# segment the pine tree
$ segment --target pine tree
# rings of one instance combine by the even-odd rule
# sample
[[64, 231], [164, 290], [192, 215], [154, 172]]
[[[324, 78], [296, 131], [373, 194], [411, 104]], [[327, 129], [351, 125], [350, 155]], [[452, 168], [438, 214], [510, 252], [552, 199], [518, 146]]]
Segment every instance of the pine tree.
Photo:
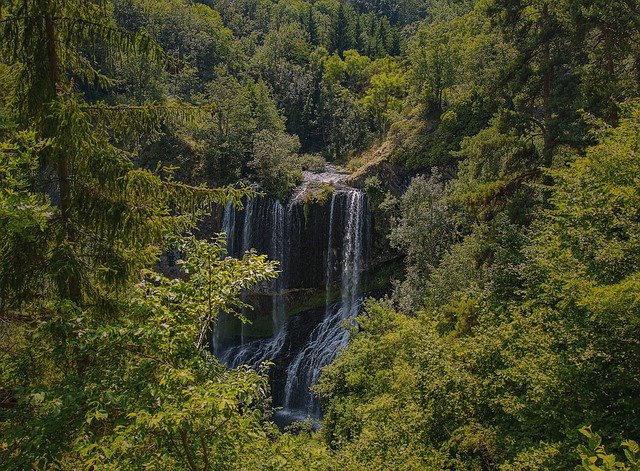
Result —
[[355, 24], [355, 13], [353, 9], [350, 5], [340, 2], [334, 21], [332, 44], [333, 50], [337, 51], [341, 56], [344, 51], [353, 47], [354, 46]]
[[584, 58], [586, 63], [579, 69], [583, 84], [582, 89], [585, 96], [585, 109], [606, 120], [611, 125], [617, 124], [621, 102], [627, 97], [640, 95], [640, 52], [637, 45], [640, 40], [640, 16], [638, 12], [640, 2], [634, 1], [589, 2], [588, 6], [579, 9], [574, 16], [576, 35], [574, 43], [581, 49], [585, 50]]
[[[83, 0], [56, 2], [45, 0], [9, 1], [3, 10], [2, 54], [16, 78], [12, 102], [15, 116], [20, 128], [33, 130], [38, 138], [46, 143], [37, 154], [40, 172], [31, 184], [37, 192], [46, 193], [56, 208], [40, 238], [42, 258], [34, 257], [27, 265], [2, 267], [0, 277], [5, 297], [14, 289], [10, 279], [27, 279], [30, 272], [32, 283], [41, 283], [40, 294], [49, 293], [80, 306], [89, 303], [109, 303], [115, 300], [117, 291], [135, 276], [142, 266], [147, 266], [156, 259], [164, 233], [185, 231], [195, 221], [191, 215], [198, 204], [224, 201], [227, 195], [226, 191], [191, 188], [148, 171], [135, 168], [130, 154], [114, 146], [114, 141], [141, 130], [151, 128], [171, 116], [186, 116], [189, 112], [177, 106], [108, 107], [102, 104], [88, 104], [77, 91], [78, 82], [108, 87], [114, 81], [101, 73], [87, 52], [98, 44], [112, 54], [140, 55], [149, 60], [170, 61], [159, 46], [143, 33], [133, 34], [115, 27], [110, 17], [108, 3]], [[14, 244], [9, 250], [20, 250]]]
[[488, 6], [488, 12], [494, 23], [505, 35], [517, 50], [518, 54], [512, 63], [506, 80], [515, 90], [511, 93], [520, 94], [515, 105], [519, 118], [537, 129], [542, 135], [543, 141], [541, 153], [543, 165], [550, 165], [554, 150], [560, 140], [567, 140], [571, 137], [562, 135], [566, 130], [561, 129], [560, 116], [566, 113], [575, 94], [575, 81], [561, 76], [561, 70], [569, 64], [571, 47], [570, 5], [566, 1], [554, 3], [544, 0], [523, 0], [515, 2], [502, 0], [494, 0]]
[[317, 22], [315, 18], [313, 6], [309, 6], [308, 11], [308, 15], [307, 26], [309, 42], [312, 45], [317, 46], [320, 41]]
[[364, 17], [359, 15], [356, 20], [355, 25], [355, 31], [354, 35], [355, 37], [355, 41], [354, 45], [356, 50], [362, 54], [366, 54], [367, 53], [365, 37], [363, 30], [363, 19], [367, 17]]

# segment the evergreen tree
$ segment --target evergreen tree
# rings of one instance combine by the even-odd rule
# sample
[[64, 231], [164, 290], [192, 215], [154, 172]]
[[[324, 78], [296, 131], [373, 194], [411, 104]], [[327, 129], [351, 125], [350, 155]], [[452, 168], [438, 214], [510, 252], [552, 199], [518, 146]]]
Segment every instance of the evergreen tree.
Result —
[[587, 58], [586, 63], [579, 71], [583, 82], [582, 89], [587, 110], [603, 118], [613, 125], [617, 123], [620, 105], [627, 96], [640, 96], [640, 77], [637, 66], [640, 62], [640, 53], [635, 45], [640, 41], [640, 19], [637, 13], [640, 6], [636, 1], [612, 1], [610, 2], [589, 2], [577, 11], [574, 16], [576, 37], [574, 44], [580, 48], [584, 48], [584, 54]]
[[[25, 128], [32, 128], [38, 137], [47, 143], [38, 154], [42, 171], [34, 185], [48, 192], [58, 208], [49, 223], [47, 260], [32, 260], [38, 266], [2, 267], [8, 270], [27, 270], [42, 276], [41, 269], [52, 284], [44, 283], [43, 289], [55, 288], [59, 298], [79, 305], [110, 297], [111, 288], [127, 282], [140, 268], [154, 261], [161, 238], [165, 232], [185, 230], [189, 223], [182, 213], [187, 208], [193, 209], [198, 194], [223, 202], [227, 192], [192, 189], [175, 182], [162, 182], [159, 177], [147, 171], [135, 169], [129, 155], [111, 144], [107, 128], [114, 132], [127, 127], [129, 133], [159, 122], [172, 112], [168, 107], [110, 108], [100, 104], [90, 105], [75, 90], [76, 81], [97, 82], [106, 87], [112, 80], [100, 74], [85, 55], [82, 41], [91, 43], [104, 42], [112, 49], [164, 60], [163, 51], [144, 35], [128, 33], [115, 27], [109, 19], [107, 4], [84, 1], [60, 2], [35, 0], [27, 2], [11, 2], [3, 9], [6, 16], [2, 38], [4, 54], [17, 77], [13, 102], [18, 122]], [[44, 180], [52, 182], [48, 188], [43, 187]]]
[[379, 42], [383, 49], [381, 57], [391, 54], [393, 47], [393, 32], [389, 21], [385, 16], [380, 20], [379, 33]]
[[342, 56], [343, 52], [354, 47], [355, 37], [355, 14], [352, 7], [348, 3], [340, 2], [334, 18], [332, 38], [332, 49]]
[[555, 147], [561, 142], [571, 142], [576, 136], [571, 135], [570, 128], [564, 126], [569, 120], [564, 117], [575, 107], [574, 103], [576, 91], [568, 88], [577, 81], [568, 79], [566, 73], [572, 73], [566, 67], [570, 63], [571, 39], [571, 25], [569, 21], [569, 5], [565, 1], [553, 3], [543, 0], [507, 1], [495, 0], [487, 6], [487, 13], [519, 52], [510, 66], [506, 80], [514, 87], [513, 94], [519, 93], [518, 99], [514, 102], [516, 114], [513, 118], [525, 122], [519, 125], [535, 127], [543, 136], [543, 144], [541, 153], [543, 165], [550, 165]]
[[315, 17], [313, 5], [308, 8], [308, 13], [307, 26], [309, 42], [311, 45], [315, 46], [319, 45], [320, 39], [318, 30], [318, 26]]

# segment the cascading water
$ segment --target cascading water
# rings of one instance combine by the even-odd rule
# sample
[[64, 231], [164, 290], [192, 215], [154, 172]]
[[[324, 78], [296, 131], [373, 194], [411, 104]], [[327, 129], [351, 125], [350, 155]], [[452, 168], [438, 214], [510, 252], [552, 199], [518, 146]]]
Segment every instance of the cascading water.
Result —
[[226, 206], [224, 212], [222, 222], [222, 230], [226, 235], [226, 244], [227, 252], [230, 256], [234, 254], [235, 243], [234, 239], [235, 229], [235, 221], [236, 215], [235, 209], [231, 201], [229, 201]]
[[[268, 360], [275, 363], [270, 372], [275, 407], [282, 407], [294, 418], [319, 417], [319, 404], [309, 389], [318, 379], [321, 368], [331, 362], [349, 340], [345, 322], [356, 315], [360, 306], [359, 285], [369, 243], [370, 215], [366, 193], [352, 188], [341, 187], [334, 190], [330, 202], [305, 207], [304, 198], [295, 197], [285, 206], [273, 198], [259, 198], [248, 201], [243, 211], [236, 211], [232, 205], [226, 205], [221, 228], [227, 235], [228, 253], [233, 256], [241, 256], [246, 250], [255, 249], [280, 263], [281, 275], [269, 285], [243, 295], [243, 300], [255, 306], [255, 313], [243, 312], [248, 317], [252, 317], [253, 325], [242, 324], [232, 316], [220, 315], [212, 340], [214, 353], [230, 368], [245, 364], [256, 367]], [[289, 316], [292, 306], [304, 304], [306, 298], [324, 290], [325, 307], [320, 312], [316, 309]], [[340, 291], [339, 301], [333, 301], [338, 287]]]
[[271, 259], [279, 262], [281, 273], [272, 283], [272, 322], [274, 335], [268, 347], [263, 355], [264, 359], [272, 359], [279, 353], [284, 343], [286, 335], [286, 315], [284, 301], [283, 297], [284, 283], [285, 278], [282, 274], [284, 269], [286, 240], [285, 237], [285, 210], [282, 204], [277, 200], [274, 205], [273, 218], [273, 226], [271, 244]]
[[[231, 201], [228, 201], [224, 210], [221, 229], [226, 237], [226, 244], [227, 254], [231, 256], [235, 254], [235, 240], [236, 211]], [[213, 354], [219, 357], [223, 354], [221, 347], [223, 334], [220, 326], [228, 320], [227, 314], [223, 313], [219, 313], [218, 318], [213, 330], [212, 347]]]
[[[255, 200], [251, 199], [247, 201], [244, 213], [242, 240], [242, 254], [248, 251], [252, 248], [252, 233], [251, 229], [254, 223], [253, 218], [254, 214]], [[246, 339], [246, 325], [244, 322], [241, 327], [241, 346], [244, 346]], [[247, 309], [243, 308], [242, 313], [244, 317], [248, 317]], [[246, 292], [241, 295], [242, 302], [246, 302]]]
[[341, 278], [341, 302], [333, 305], [329, 304], [332, 282], [334, 242], [335, 194], [331, 203], [327, 255], [326, 282], [326, 296], [327, 304], [324, 318], [312, 333], [308, 342], [287, 368], [284, 407], [289, 410], [298, 410], [309, 415], [319, 416], [319, 404], [309, 388], [318, 381], [321, 368], [333, 361], [340, 349], [347, 345], [348, 333], [344, 325], [345, 321], [355, 316], [359, 308], [358, 288], [360, 283], [360, 276], [363, 266], [365, 230], [367, 229], [365, 207], [365, 193], [351, 189], [347, 194], [347, 200], [344, 214], [346, 218], [342, 243]]
[[[263, 362], [274, 358], [280, 351], [284, 343], [286, 335], [286, 313], [283, 299], [284, 277], [281, 275], [271, 282], [269, 294], [272, 300], [271, 315], [273, 334], [271, 338], [267, 340], [246, 341], [246, 326], [242, 323], [240, 345], [226, 349], [224, 352], [214, 351], [221, 359], [225, 363], [231, 367], [236, 367], [243, 364], [258, 366]], [[287, 244], [285, 236], [285, 210], [282, 204], [277, 200], [270, 203], [266, 210], [259, 208], [257, 212], [255, 200], [251, 200], [246, 204], [242, 237], [243, 253], [254, 247], [253, 228], [256, 222], [253, 218], [256, 214], [265, 213], [270, 220], [267, 230], [271, 232], [269, 248], [270, 259], [279, 262], [282, 271], [285, 259], [285, 248]], [[223, 231], [225, 227], [225, 222], [227, 218], [227, 212], [235, 214], [234, 208], [227, 205], [223, 219]], [[233, 240], [234, 237], [227, 234], [227, 240]], [[244, 310], [243, 315], [248, 316], [248, 311]], [[214, 339], [220, 342], [219, 335]], [[228, 227], [233, 227], [228, 222]], [[244, 302], [248, 301], [244, 296]]]

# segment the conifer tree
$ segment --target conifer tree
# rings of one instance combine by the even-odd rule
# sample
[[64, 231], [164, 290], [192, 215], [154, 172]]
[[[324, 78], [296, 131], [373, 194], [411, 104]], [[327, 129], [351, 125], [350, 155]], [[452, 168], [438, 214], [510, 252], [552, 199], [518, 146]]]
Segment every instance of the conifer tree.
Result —
[[355, 13], [352, 7], [348, 4], [340, 2], [334, 21], [332, 45], [334, 50], [338, 52], [341, 56], [344, 51], [353, 47], [355, 36], [355, 25], [354, 21]]
[[[108, 2], [80, 0], [60, 2], [29, 0], [24, 2], [10, 1], [3, 10], [2, 53], [16, 79], [11, 102], [20, 129], [32, 129], [45, 144], [38, 152], [39, 172], [32, 184], [35, 191], [47, 194], [56, 208], [47, 225], [47, 236], [40, 241], [48, 247], [37, 253], [46, 254], [43, 259], [34, 259], [24, 266], [2, 267], [4, 281], [10, 278], [4, 271], [32, 274], [33, 280], [45, 278], [42, 290], [56, 293], [57, 298], [81, 305], [92, 302], [113, 300], [114, 289], [125, 284], [142, 267], [154, 262], [164, 233], [186, 230], [194, 220], [188, 215], [203, 200], [222, 202], [226, 197], [226, 191], [191, 188], [173, 181], [163, 181], [158, 174], [134, 168], [130, 154], [112, 145], [115, 139], [121, 139], [128, 134], [151, 128], [168, 117], [188, 113], [178, 107], [143, 106], [110, 108], [102, 104], [88, 104], [77, 90], [78, 81], [107, 88], [114, 81], [101, 73], [88, 51], [100, 45], [110, 53], [140, 55], [150, 60], [168, 61], [161, 48], [143, 33], [133, 34], [115, 27], [110, 19]], [[2, 289], [12, 290], [9, 282]]]
[[308, 10], [308, 15], [307, 26], [309, 43], [312, 45], [317, 46], [320, 40], [319, 35], [317, 22], [314, 13], [314, 9], [311, 5]]
[[495, 0], [488, 4], [487, 12], [495, 24], [513, 44], [518, 53], [507, 74], [506, 80], [514, 89], [512, 93], [520, 93], [515, 103], [517, 118], [542, 133], [543, 143], [541, 152], [543, 165], [550, 165], [555, 147], [562, 140], [566, 141], [571, 138], [566, 135], [567, 129], [562, 129], [559, 117], [566, 114], [575, 96], [575, 80], [567, 80], [559, 71], [569, 63], [571, 43], [570, 5], [564, 1], [555, 3], [544, 0], [526, 0], [514, 2], [501, 0]]

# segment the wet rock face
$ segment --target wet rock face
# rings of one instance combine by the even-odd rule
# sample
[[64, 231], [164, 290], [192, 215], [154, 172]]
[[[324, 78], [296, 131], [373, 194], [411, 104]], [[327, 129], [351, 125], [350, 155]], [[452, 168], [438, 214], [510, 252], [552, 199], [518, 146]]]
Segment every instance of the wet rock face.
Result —
[[[344, 232], [347, 215], [348, 191], [336, 190], [334, 195], [323, 202], [298, 200], [291, 202], [285, 206], [276, 200], [268, 197], [254, 199], [246, 203], [244, 209], [236, 211], [228, 205], [227, 210], [233, 215], [224, 217], [222, 222], [227, 221], [227, 227], [223, 227], [222, 231], [226, 232], [229, 255], [238, 256], [250, 249], [254, 249], [261, 254], [266, 254], [279, 261], [285, 290], [325, 289], [327, 260], [332, 257], [331, 276], [335, 280], [339, 272], [338, 262], [342, 257], [343, 247], [338, 236]], [[277, 232], [278, 217], [284, 216], [284, 229], [281, 242], [283, 246], [281, 255], [274, 250], [274, 232]], [[334, 206], [334, 220], [330, 222], [332, 198]], [[329, 246], [329, 238], [333, 234], [337, 241]], [[363, 243], [367, 249], [370, 245], [369, 240]], [[283, 211], [282, 215], [278, 216], [278, 211]], [[364, 231], [369, 234], [368, 228]]]
[[[278, 279], [254, 292], [245, 294], [245, 300], [254, 306], [254, 310], [244, 314], [253, 321], [251, 325], [243, 325], [236, 319], [221, 315], [212, 338], [212, 348], [215, 354], [230, 367], [247, 364], [256, 366], [267, 359], [275, 362], [270, 372], [275, 405], [315, 416], [320, 414], [318, 403], [308, 389], [317, 381], [321, 368], [332, 360], [349, 338], [343, 324], [357, 314], [360, 304], [360, 278], [369, 258], [371, 243], [371, 217], [368, 197], [363, 191], [337, 185], [327, 194], [327, 174], [321, 174], [320, 180], [308, 180], [286, 205], [268, 196], [247, 201], [243, 209], [237, 210], [228, 204], [222, 219], [222, 231], [226, 233], [229, 254], [239, 256], [251, 248], [280, 262], [282, 273]], [[305, 303], [321, 307], [303, 310]], [[344, 178], [344, 173], [332, 177], [339, 181]], [[312, 191], [320, 187], [322, 198]]]

